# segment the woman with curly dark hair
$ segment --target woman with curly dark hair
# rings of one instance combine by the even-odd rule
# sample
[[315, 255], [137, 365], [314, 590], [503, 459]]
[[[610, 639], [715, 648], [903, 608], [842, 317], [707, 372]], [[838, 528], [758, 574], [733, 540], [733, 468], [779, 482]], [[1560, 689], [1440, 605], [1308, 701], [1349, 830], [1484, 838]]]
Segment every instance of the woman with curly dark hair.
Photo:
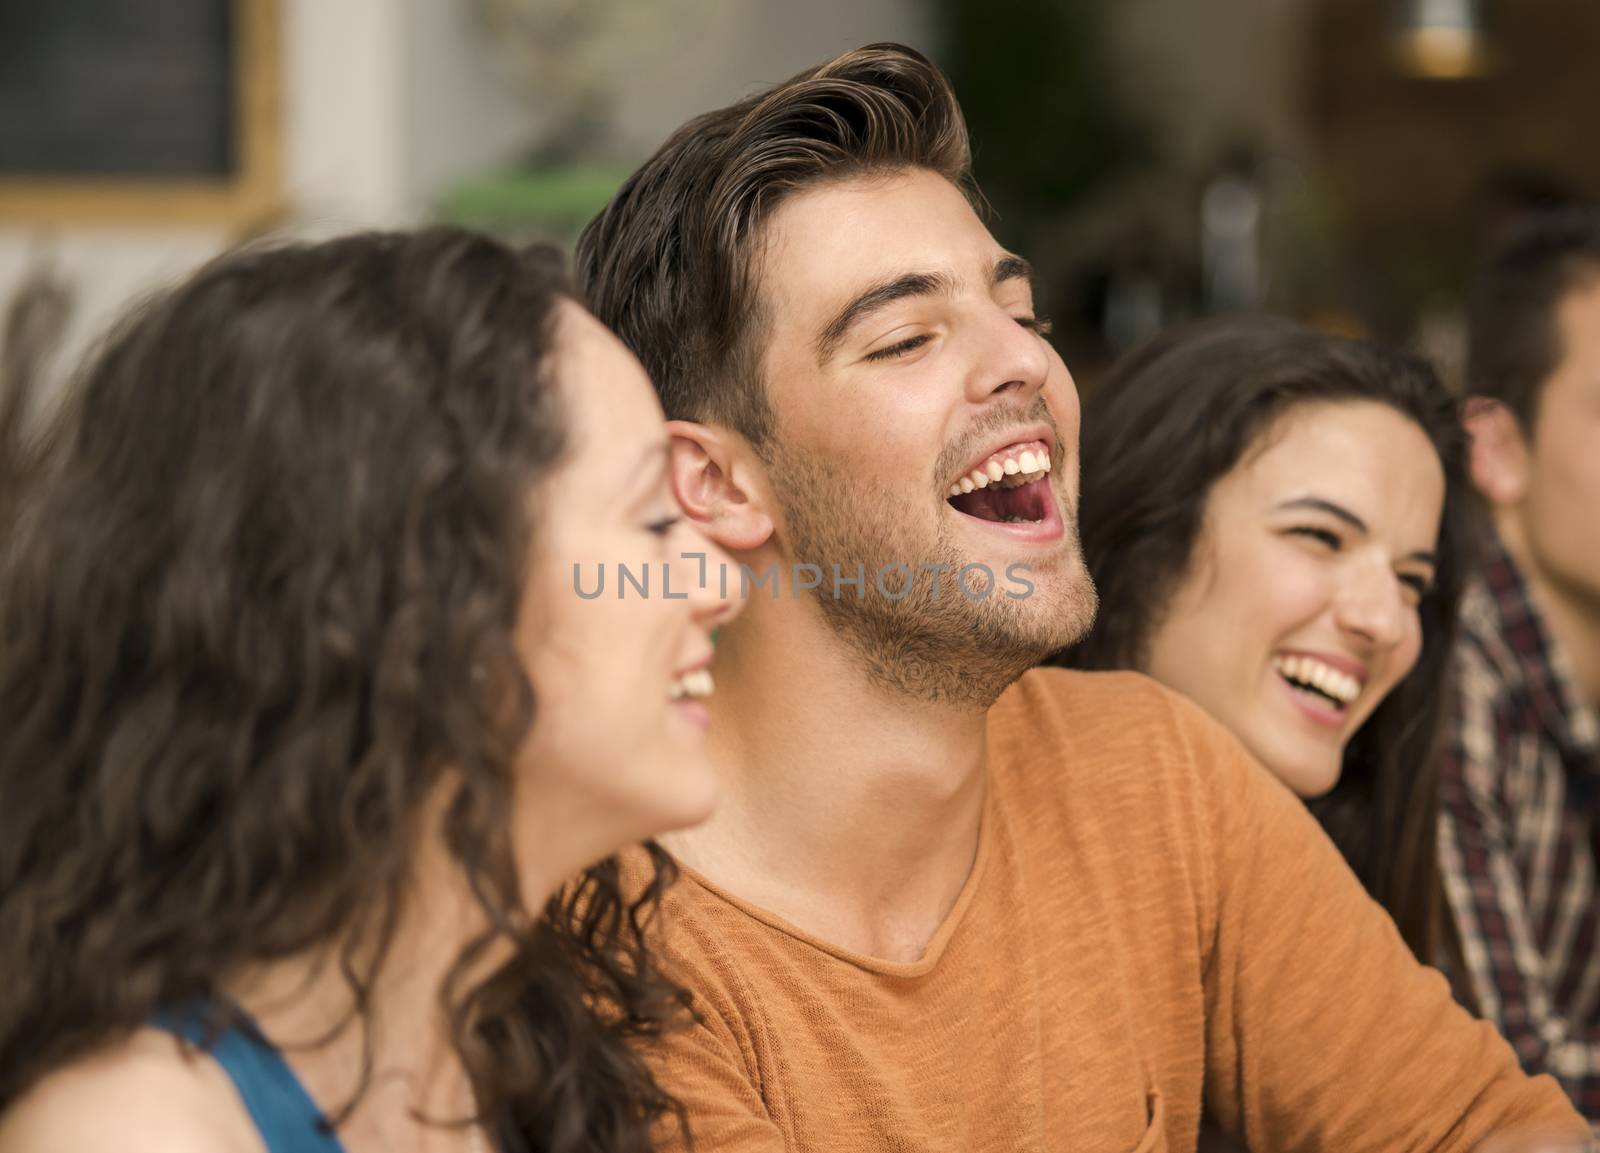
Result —
[[[652, 846], [624, 870], [618, 850], [707, 815], [717, 787], [703, 748], [711, 629], [733, 609], [695, 578], [710, 547], [679, 519], [667, 479], [661, 411], [637, 361], [564, 293], [555, 259], [456, 231], [371, 235], [230, 254], [131, 317], [93, 360], [0, 537], [0, 1150], [459, 1150], [640, 1151], [677, 1112], [628, 1045], [687, 1013], [686, 998], [653, 967], [646, 935], [670, 865]], [[621, 563], [664, 570], [678, 593], [594, 598], [579, 595], [575, 566]]]
[[1081, 531], [1084, 554], [1101, 598], [1097, 624], [1064, 662], [1084, 669], [1139, 669], [1194, 699], [1236, 734], [1257, 759], [1305, 801], [1422, 962], [1434, 960], [1442, 904], [1434, 841], [1438, 810], [1435, 756], [1444, 678], [1469, 554], [1463, 435], [1453, 400], [1426, 365], [1411, 357], [1268, 318], [1211, 321], [1161, 336], [1120, 364], [1084, 404]]

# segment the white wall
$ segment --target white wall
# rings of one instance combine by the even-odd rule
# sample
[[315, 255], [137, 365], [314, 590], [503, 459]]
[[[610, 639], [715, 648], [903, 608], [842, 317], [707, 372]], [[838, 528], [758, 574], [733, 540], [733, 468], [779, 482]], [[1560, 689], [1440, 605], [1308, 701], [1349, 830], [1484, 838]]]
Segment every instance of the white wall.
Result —
[[284, 0], [284, 176], [288, 202], [295, 222], [335, 229], [343, 226], [399, 224], [407, 215], [405, 139], [405, 107], [401, 100], [406, 42], [403, 9], [391, 0]]

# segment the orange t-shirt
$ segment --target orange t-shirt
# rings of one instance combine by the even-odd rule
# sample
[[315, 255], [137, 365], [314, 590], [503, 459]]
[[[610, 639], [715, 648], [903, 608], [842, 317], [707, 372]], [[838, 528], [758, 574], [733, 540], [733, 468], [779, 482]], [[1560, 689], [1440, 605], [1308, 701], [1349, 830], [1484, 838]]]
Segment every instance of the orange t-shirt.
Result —
[[988, 799], [973, 870], [951, 912], [916, 963], [891, 963], [844, 951], [726, 893], [689, 870], [667, 898], [667, 965], [693, 991], [702, 1022], [651, 1049], [661, 1082], [686, 1105], [697, 1149], [820, 1153], [1194, 1150], [1203, 1103], [1225, 1128], [1260, 1150], [1467, 1150], [1489, 1133], [1527, 1127], [1588, 1132], [1550, 1078], [1527, 1079], [1496, 1032], [1455, 1006], [1441, 976], [1416, 964], [1387, 917], [1372, 903], [1303, 806], [1197, 709], [1139, 676], [1047, 670], [1029, 672], [990, 712]]

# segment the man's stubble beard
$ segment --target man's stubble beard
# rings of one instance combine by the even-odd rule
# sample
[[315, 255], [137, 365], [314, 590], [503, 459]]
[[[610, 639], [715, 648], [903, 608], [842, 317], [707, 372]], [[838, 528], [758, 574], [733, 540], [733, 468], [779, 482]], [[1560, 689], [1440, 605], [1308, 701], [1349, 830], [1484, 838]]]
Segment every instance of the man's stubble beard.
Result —
[[[943, 530], [931, 541], [916, 541], [891, 510], [879, 510], [848, 474], [840, 475], [825, 462], [793, 453], [775, 442], [770, 455], [773, 488], [788, 529], [788, 563], [816, 565], [822, 572], [822, 585], [811, 594], [833, 632], [854, 651], [869, 679], [883, 688], [918, 701], [986, 709], [1025, 671], [1084, 636], [1093, 622], [1097, 600], [1078, 545], [1075, 509], [1062, 508], [1068, 547], [1044, 569], [1025, 573], [1036, 586], [1032, 595], [1014, 600], [1005, 595], [1006, 572], [994, 572], [995, 585], [984, 598], [964, 596], [957, 582], [960, 568], [970, 562]], [[877, 590], [875, 577], [886, 565], [909, 565], [914, 577], [911, 594], [894, 601]], [[865, 592], [843, 584], [834, 596], [834, 564], [845, 578], [856, 577], [858, 564], [865, 567]], [[885, 573], [885, 586], [896, 594], [904, 585], [904, 572]], [[932, 575], [922, 565], [945, 564], [937, 596], [932, 591]], [[966, 586], [975, 593], [982, 573], [974, 573]]]

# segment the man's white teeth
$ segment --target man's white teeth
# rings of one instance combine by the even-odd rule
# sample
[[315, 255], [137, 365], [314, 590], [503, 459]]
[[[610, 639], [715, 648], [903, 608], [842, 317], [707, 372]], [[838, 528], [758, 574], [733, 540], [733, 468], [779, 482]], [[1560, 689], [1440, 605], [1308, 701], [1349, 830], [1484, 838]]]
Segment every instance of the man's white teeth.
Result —
[[1354, 677], [1339, 671], [1314, 658], [1296, 655], [1274, 657], [1274, 666], [1285, 679], [1302, 686], [1309, 686], [1346, 705], [1350, 704], [1361, 694], [1362, 682]]
[[989, 462], [974, 470], [951, 486], [949, 495], [953, 497], [1002, 482], [1008, 488], [1032, 482], [1051, 471], [1051, 463], [1048, 453], [1025, 451], [1018, 457]]
[[682, 674], [673, 680], [669, 688], [669, 700], [675, 701], [685, 698], [703, 699], [712, 695], [714, 686], [711, 672], [707, 669], [699, 669]]

